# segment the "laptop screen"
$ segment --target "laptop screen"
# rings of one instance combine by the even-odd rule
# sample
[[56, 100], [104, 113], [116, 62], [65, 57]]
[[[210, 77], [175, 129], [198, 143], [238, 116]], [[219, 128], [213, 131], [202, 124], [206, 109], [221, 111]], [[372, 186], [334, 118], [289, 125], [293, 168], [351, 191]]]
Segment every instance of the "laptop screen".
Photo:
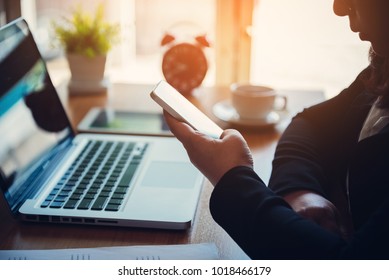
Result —
[[72, 137], [73, 133], [68, 119], [54, 87], [51, 81], [44, 63], [26, 23], [24, 20], [18, 20], [0, 29], [0, 169], [0, 186], [8, 202], [13, 205], [21, 201], [23, 197], [33, 192], [33, 180], [39, 176], [39, 171], [48, 159], [55, 157], [59, 147], [68, 139]]

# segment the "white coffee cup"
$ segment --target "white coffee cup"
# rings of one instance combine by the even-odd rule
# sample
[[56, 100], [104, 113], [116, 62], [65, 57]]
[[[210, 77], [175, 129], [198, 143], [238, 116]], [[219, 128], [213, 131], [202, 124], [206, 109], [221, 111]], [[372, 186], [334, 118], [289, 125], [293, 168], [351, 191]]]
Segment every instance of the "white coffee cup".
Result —
[[279, 94], [272, 88], [267, 86], [235, 83], [230, 86], [231, 92], [231, 99], [232, 105], [235, 109], [239, 115], [239, 118], [244, 119], [265, 119], [273, 111], [278, 110], [284, 110], [287, 105], [287, 97]]

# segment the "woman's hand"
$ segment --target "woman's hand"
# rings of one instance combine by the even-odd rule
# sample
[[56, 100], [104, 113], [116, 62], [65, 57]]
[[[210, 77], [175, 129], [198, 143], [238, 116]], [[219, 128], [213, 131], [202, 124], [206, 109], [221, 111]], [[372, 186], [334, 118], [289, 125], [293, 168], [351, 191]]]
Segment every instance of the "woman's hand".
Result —
[[337, 208], [332, 203], [322, 196], [318, 194], [311, 191], [303, 190], [299, 190], [287, 194], [282, 197], [289, 203], [293, 210], [303, 217], [308, 219], [329, 230], [330, 231], [342, 236], [343, 238], [347, 239], [348, 233], [345, 225], [342, 221], [340, 214]]
[[239, 166], [245, 166], [253, 168], [253, 161], [251, 153], [244, 138], [238, 131], [231, 129], [225, 130], [219, 139], [214, 139], [195, 130], [185, 123], [178, 121], [165, 111], [164, 114], [166, 121], [172, 132], [183, 145], [187, 152], [191, 161], [208, 179], [215, 186], [217, 183], [225, 173], [234, 167]]

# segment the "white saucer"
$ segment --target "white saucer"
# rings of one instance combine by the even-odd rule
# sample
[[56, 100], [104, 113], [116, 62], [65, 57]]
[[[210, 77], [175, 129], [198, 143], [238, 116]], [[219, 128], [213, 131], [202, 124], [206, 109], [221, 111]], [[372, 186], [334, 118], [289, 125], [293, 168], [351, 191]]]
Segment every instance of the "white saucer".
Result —
[[274, 127], [276, 125], [283, 119], [283, 114], [279, 114], [278, 112], [273, 111], [268, 114], [266, 118], [262, 119], [240, 119], [239, 115], [231, 104], [230, 100], [226, 100], [219, 102], [213, 106], [213, 112], [215, 116], [221, 120], [229, 123], [235, 125], [251, 127], [268, 128]]

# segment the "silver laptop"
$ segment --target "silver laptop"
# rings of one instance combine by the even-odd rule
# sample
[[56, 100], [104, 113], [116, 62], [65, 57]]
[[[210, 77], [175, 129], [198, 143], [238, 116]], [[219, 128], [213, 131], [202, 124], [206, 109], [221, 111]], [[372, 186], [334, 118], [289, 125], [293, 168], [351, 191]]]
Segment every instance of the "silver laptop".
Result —
[[75, 135], [54, 87], [25, 20], [19, 19], [0, 29], [0, 182], [1, 192], [11, 211], [27, 221], [141, 227], [175, 229], [186, 229], [190, 226], [194, 216], [203, 180], [203, 176], [191, 164], [181, 144], [174, 137], [84, 134]]

